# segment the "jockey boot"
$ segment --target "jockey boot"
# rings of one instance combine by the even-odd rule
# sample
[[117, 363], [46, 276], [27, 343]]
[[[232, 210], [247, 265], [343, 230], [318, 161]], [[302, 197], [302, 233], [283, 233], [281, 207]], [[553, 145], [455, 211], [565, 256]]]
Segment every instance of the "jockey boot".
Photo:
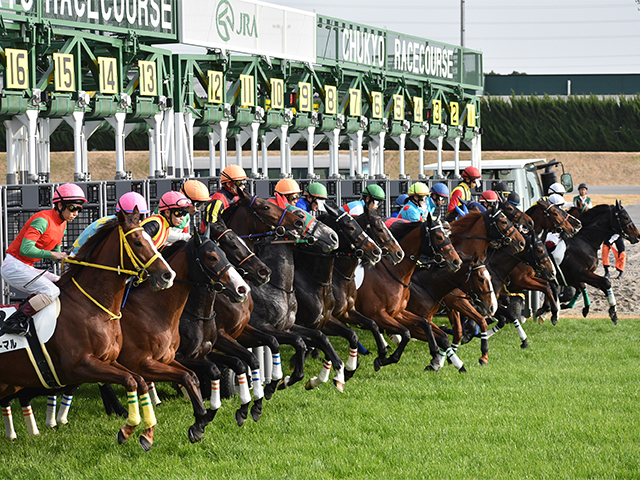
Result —
[[610, 279], [609, 266], [605, 266], [607, 265], [603, 266], [605, 271], [604, 276], [605, 278]]
[[623, 278], [624, 274], [624, 271], [617, 269], [615, 269], [619, 272], [617, 277], [615, 278], [618, 279], [619, 279]]
[[29, 320], [36, 312], [28, 301], [27, 301], [18, 308], [12, 315], [7, 318], [0, 328], [0, 335], [5, 334], [14, 334], [22, 336], [31, 336], [31, 332], [29, 330]]

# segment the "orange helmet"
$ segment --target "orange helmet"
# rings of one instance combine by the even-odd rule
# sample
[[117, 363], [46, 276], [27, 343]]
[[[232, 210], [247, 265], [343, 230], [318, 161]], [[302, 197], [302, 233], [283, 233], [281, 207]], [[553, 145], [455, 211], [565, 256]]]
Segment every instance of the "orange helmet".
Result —
[[223, 183], [241, 180], [245, 180], [248, 178], [243, 168], [235, 164], [231, 164], [226, 167], [222, 172], [221, 177], [221, 183]]
[[297, 193], [302, 193], [298, 184], [294, 179], [290, 178], [283, 178], [277, 183], [275, 188], [275, 192], [284, 195], [294, 194]]
[[188, 198], [193, 202], [204, 202], [210, 200], [210, 194], [208, 188], [201, 182], [198, 180], [192, 179], [185, 182], [182, 186], [180, 191]]

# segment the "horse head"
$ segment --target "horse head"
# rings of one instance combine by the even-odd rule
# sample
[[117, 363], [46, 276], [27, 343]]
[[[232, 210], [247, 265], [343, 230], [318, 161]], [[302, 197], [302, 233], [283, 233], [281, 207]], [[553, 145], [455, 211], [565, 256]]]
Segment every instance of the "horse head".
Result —
[[[619, 228], [620, 234], [631, 243], [636, 245], [640, 240], [640, 233], [634, 223], [630, 216], [619, 200], [617, 200], [615, 205], [613, 208], [613, 214], [617, 222], [617, 228]], [[616, 228], [616, 224], [614, 222], [614, 228]]]
[[537, 203], [542, 210], [547, 221], [548, 225], [542, 225], [541, 228], [547, 228], [552, 229], [559, 233], [561, 233], [567, 237], [572, 237], [581, 229], [582, 225], [580, 221], [575, 217], [571, 215], [557, 206], [545, 200], [539, 200]]
[[347, 213], [336, 209], [329, 205], [325, 204], [325, 209], [336, 225], [334, 229], [341, 238], [339, 249], [341, 252], [352, 253], [356, 256], [362, 259], [364, 266], [374, 265], [381, 260], [382, 252], [378, 246], [357, 222]]
[[526, 241], [522, 235], [500, 209], [488, 210], [482, 214], [484, 218], [486, 227], [487, 237], [492, 240], [496, 240], [503, 245], [509, 245], [514, 253], [519, 253], [523, 251], [526, 245]]
[[534, 230], [534, 223], [533, 219], [510, 202], [504, 201], [499, 204], [500, 208], [505, 215], [513, 224], [518, 226], [519, 231], [525, 235]]
[[386, 257], [393, 265], [397, 264], [404, 259], [404, 252], [399, 243], [384, 223], [384, 221], [377, 211], [369, 208], [365, 208], [365, 213], [356, 217], [356, 221], [363, 227], [382, 250], [382, 256]]
[[535, 270], [537, 276], [547, 281], [554, 281], [556, 276], [556, 270], [547, 250], [546, 247], [541, 240], [537, 236], [532, 234], [527, 236], [527, 247], [522, 258], [525, 262]]
[[[125, 262], [129, 262], [139, 273], [141, 280], [145, 275], [150, 278], [151, 284], [155, 290], [166, 289], [171, 287], [176, 274], [158, 251], [151, 238], [140, 225], [140, 215], [136, 206], [133, 213], [127, 213], [122, 210], [118, 213], [117, 218], [121, 234], [121, 249], [126, 250], [120, 253]], [[125, 263], [122, 268], [129, 268]]]
[[339, 242], [338, 236], [335, 231], [316, 219], [312, 214], [294, 206], [287, 206], [287, 210], [299, 219], [302, 224], [303, 232], [303, 239], [308, 243], [320, 248], [325, 254], [338, 248]]
[[248, 297], [250, 288], [231, 264], [220, 247], [214, 242], [209, 239], [202, 240], [196, 233], [187, 244], [187, 256], [189, 263], [189, 281], [198, 284], [207, 284], [218, 293], [223, 293], [234, 303], [244, 302]]
[[258, 286], [268, 282], [271, 274], [271, 269], [255, 255], [243, 240], [232, 230], [221, 224], [221, 221], [211, 225], [211, 236], [220, 246], [229, 260], [243, 277], [248, 279]]
[[452, 272], [456, 272], [460, 269], [462, 262], [441, 222], [433, 219], [429, 213], [427, 219], [421, 226], [421, 253], [429, 258], [433, 258], [438, 264], [445, 263]]
[[469, 269], [465, 277], [465, 282], [468, 286], [470, 291], [467, 294], [474, 305], [480, 310], [483, 315], [494, 315], [497, 310], [498, 306], [497, 298], [493, 288], [491, 277], [485, 265], [475, 252], [469, 265]]

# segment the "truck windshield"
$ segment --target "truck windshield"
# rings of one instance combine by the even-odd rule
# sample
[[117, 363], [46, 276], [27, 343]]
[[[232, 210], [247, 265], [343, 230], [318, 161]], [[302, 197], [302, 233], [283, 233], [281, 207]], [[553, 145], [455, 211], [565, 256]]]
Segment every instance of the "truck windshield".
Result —
[[526, 169], [527, 188], [527, 192], [529, 196], [529, 204], [532, 204], [543, 196], [542, 191], [538, 176], [536, 170], [532, 170]]

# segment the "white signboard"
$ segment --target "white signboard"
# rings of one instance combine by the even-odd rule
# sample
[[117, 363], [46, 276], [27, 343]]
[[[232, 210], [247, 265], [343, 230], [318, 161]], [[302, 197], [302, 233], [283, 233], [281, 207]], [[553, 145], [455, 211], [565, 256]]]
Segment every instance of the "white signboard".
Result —
[[209, 48], [218, 48], [243, 53], [263, 55], [276, 58], [281, 58], [316, 63], [316, 17], [313, 13], [251, 0], [182, 0], [179, 16], [179, 42], [186, 44]]

